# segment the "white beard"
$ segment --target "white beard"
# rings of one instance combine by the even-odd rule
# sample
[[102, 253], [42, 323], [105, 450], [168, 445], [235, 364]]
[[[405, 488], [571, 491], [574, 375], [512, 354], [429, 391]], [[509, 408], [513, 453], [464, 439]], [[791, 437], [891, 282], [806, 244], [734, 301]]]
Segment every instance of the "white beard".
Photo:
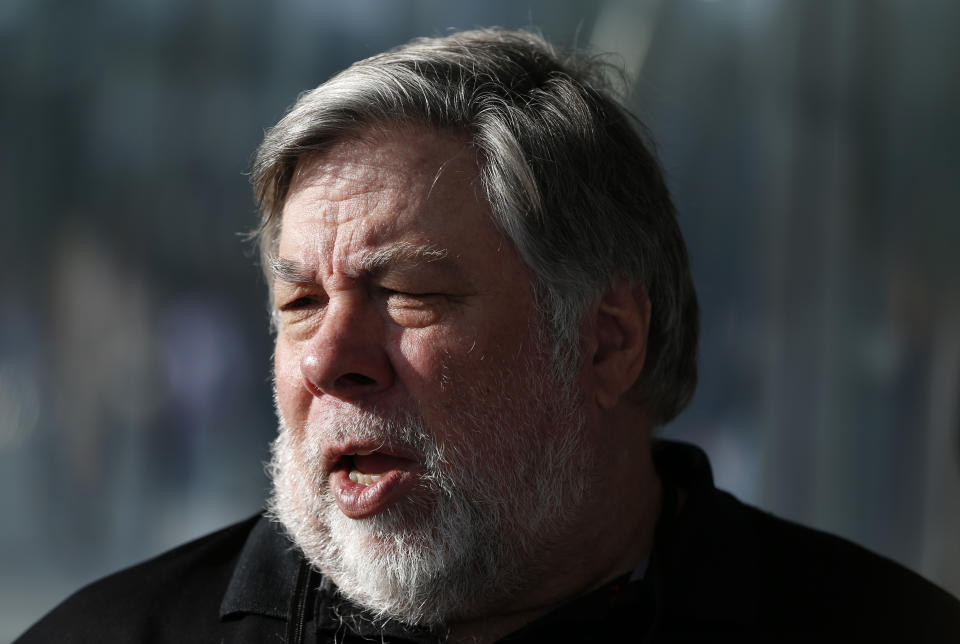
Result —
[[[602, 466], [585, 441], [581, 406], [544, 375], [550, 371], [529, 364], [500, 381], [514, 384], [522, 399], [506, 393], [507, 383], [493, 391], [467, 386], [453, 387], [458, 397], [457, 408], [448, 411], [444, 425], [428, 432], [420, 416], [405, 411], [388, 417], [346, 406], [337, 407], [310, 428], [292, 430], [280, 417], [280, 432], [272, 447], [273, 492], [269, 505], [271, 514], [281, 522], [312, 565], [332, 579], [343, 594], [381, 618], [392, 618], [408, 624], [436, 625], [480, 615], [526, 590], [546, 569], [545, 559], [570, 535], [570, 517], [577, 516], [597, 468]], [[358, 520], [347, 518], [335, 504], [321, 456], [321, 444], [345, 435], [380, 442], [385, 448], [402, 447], [422, 456], [421, 487], [376, 515]], [[440, 446], [433, 436], [441, 436], [447, 441]]]

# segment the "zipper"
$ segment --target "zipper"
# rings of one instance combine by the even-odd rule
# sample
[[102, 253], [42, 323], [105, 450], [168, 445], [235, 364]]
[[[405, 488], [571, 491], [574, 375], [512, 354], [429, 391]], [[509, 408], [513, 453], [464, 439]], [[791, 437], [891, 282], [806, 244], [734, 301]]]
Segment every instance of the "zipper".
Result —
[[302, 562], [297, 574], [294, 593], [291, 599], [291, 611], [285, 640], [287, 644], [302, 644], [306, 618], [307, 603], [310, 595], [311, 581], [313, 574], [311, 567], [306, 562]]

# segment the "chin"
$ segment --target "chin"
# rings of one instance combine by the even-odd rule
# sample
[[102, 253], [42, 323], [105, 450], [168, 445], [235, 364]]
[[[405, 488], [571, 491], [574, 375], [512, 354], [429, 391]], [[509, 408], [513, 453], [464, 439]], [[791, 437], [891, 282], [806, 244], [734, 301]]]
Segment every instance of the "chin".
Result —
[[[310, 458], [298, 452], [285, 427], [273, 444], [273, 492], [269, 505], [271, 514], [280, 521], [311, 564], [335, 582], [343, 595], [368, 610], [377, 618], [397, 620], [412, 625], [439, 625], [475, 613], [491, 583], [501, 589], [511, 584], [501, 545], [500, 513], [481, 511], [445, 482], [431, 476], [424, 490], [413, 499], [403, 499], [384, 512], [364, 519], [350, 519], [340, 512], [320, 472], [310, 474]], [[497, 576], [484, 575], [480, 572], [497, 570]]]

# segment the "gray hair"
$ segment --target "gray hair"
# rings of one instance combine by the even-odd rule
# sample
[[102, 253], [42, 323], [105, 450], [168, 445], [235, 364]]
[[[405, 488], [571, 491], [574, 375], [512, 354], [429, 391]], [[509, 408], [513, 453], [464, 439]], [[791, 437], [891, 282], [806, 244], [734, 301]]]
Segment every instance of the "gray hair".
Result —
[[298, 160], [368, 126], [414, 123], [469, 134], [479, 157], [480, 179], [497, 228], [510, 239], [534, 276], [534, 289], [541, 314], [553, 335], [555, 363], [571, 379], [580, 358], [580, 336], [584, 313], [621, 277], [644, 286], [652, 307], [645, 367], [634, 387], [656, 425], [672, 420], [689, 402], [696, 387], [699, 314], [685, 246], [665, 180], [644, 127], [612, 97], [605, 80], [610, 66], [598, 58], [559, 52], [538, 35], [525, 32], [485, 29], [414, 40], [403, 46], [356, 63], [313, 90], [302, 94], [286, 116], [266, 134], [253, 162], [252, 181], [261, 219], [257, 234], [265, 271], [276, 251], [283, 205]]

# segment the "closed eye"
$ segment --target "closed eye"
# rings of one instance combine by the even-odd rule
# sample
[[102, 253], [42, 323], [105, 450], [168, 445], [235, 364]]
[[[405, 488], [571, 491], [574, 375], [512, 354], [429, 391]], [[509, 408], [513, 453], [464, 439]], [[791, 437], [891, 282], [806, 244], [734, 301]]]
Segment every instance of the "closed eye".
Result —
[[383, 288], [379, 288], [378, 294], [385, 307], [385, 311], [391, 320], [402, 327], [411, 328], [422, 328], [439, 322], [450, 309], [451, 300], [446, 294], [434, 292], [421, 293]]
[[280, 306], [278, 310], [285, 311], [294, 311], [321, 305], [320, 299], [314, 295], [304, 295], [288, 302]]
[[383, 288], [382, 291], [386, 296], [401, 296], [415, 298], [421, 298], [438, 297], [442, 295], [441, 293], [428, 292], [424, 293], [413, 292]]
[[382, 295], [390, 302], [395, 304], [418, 305], [435, 301], [440, 298], [445, 297], [442, 293], [431, 292], [421, 293], [402, 291], [384, 288], [380, 290]]

